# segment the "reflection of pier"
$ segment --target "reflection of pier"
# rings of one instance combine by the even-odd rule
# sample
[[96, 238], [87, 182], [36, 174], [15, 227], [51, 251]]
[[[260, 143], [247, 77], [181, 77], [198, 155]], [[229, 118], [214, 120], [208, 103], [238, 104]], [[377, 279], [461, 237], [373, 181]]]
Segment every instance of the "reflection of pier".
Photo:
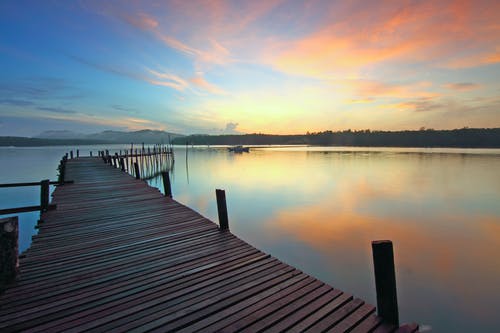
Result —
[[[43, 332], [96, 330], [101, 331], [180, 331], [190, 332], [239, 331], [311, 331], [394, 332], [397, 328], [374, 314], [375, 308], [361, 300], [328, 285], [252, 247], [229, 232], [224, 191], [217, 191], [221, 227], [141, 181], [120, 170], [137, 163], [141, 154], [119, 154], [116, 168], [109, 167], [109, 155], [104, 154], [105, 164], [99, 158], [78, 158], [65, 161], [63, 178], [74, 182], [58, 186], [52, 197], [57, 209], [41, 213], [38, 235], [33, 237], [33, 243], [20, 260], [19, 276], [0, 297], [0, 330], [7, 332], [26, 330]], [[418, 327], [409, 325], [401, 328], [401, 332], [414, 332]], [[18, 222], [11, 219], [7, 223], [12, 226]], [[125, 165], [125, 158], [134, 160]], [[155, 157], [147, 155], [152, 164]]]

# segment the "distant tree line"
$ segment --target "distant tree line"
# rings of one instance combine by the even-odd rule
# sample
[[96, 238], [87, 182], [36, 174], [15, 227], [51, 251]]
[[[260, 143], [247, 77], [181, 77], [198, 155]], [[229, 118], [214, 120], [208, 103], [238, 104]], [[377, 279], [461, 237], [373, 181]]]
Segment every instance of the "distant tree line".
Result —
[[326, 131], [295, 135], [244, 134], [240, 135], [193, 135], [176, 138], [171, 142], [175, 144], [214, 145], [289, 145], [294, 144], [340, 146], [365, 146], [372, 147], [376, 146], [389, 147], [453, 147], [476, 148], [500, 148], [500, 128], [461, 128], [463, 129], [445, 130], [424, 129], [409, 131], [377, 131], [365, 130], [353, 131], [349, 130], [339, 131]]

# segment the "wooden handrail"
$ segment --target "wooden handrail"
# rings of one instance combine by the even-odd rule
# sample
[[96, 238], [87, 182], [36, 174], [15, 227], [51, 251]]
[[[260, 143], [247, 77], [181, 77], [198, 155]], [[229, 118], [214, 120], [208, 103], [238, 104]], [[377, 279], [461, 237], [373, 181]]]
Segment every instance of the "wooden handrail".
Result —
[[[42, 210], [42, 206], [38, 205], [39, 206], [32, 206], [18, 207], [14, 208], [0, 209], [0, 215], [14, 214], [19, 213], [29, 212], [36, 211], [40, 211]], [[57, 208], [56, 204], [49, 204], [47, 208], [47, 210], [54, 210]]]
[[[25, 183], [16, 183], [0, 184], [0, 188], [18, 187], [31, 186], [40, 186], [41, 184], [41, 182], [27, 182]], [[62, 183], [58, 181], [50, 181], [49, 184], [52, 185], [61, 185], [64, 183]], [[64, 184], [72, 184], [74, 182], [72, 181], [65, 181]]]

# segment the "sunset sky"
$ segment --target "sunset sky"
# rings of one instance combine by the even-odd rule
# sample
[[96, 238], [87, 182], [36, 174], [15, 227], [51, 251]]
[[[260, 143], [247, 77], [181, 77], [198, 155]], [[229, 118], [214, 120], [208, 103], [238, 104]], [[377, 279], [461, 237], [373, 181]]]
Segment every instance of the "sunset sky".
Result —
[[108, 129], [121, 130], [158, 129], [185, 134], [253, 133], [298, 134], [310, 131], [357, 129], [379, 129], [388, 130], [428, 128], [445, 129], [468, 127], [500, 127], [500, 1], [235, 1], [15, 1], [2, 0], [0, 7], [0, 135], [34, 136], [45, 130], [67, 130], [90, 133]]

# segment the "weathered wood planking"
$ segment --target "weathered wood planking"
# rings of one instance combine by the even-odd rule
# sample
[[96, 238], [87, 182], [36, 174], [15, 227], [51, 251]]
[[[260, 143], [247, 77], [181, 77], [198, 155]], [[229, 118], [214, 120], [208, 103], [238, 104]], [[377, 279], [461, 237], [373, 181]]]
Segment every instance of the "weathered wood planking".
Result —
[[104, 163], [99, 158], [80, 158], [67, 161], [65, 178], [75, 183], [58, 187], [53, 194], [53, 203], [57, 204], [57, 210], [42, 213], [38, 234], [20, 262], [20, 275], [17, 281], [0, 296], [0, 331], [56, 332], [61, 331], [79, 332], [84, 330], [123, 332], [161, 331], [206, 332], [256, 332], [263, 331], [318, 332], [322, 331], [341, 332], [352, 330], [356, 332], [392, 332], [397, 328], [383, 325], [381, 319], [375, 316], [373, 306], [331, 287], [276, 259], [254, 248], [228, 232], [219, 231], [217, 225], [187, 207], [163, 195], [156, 189]]

